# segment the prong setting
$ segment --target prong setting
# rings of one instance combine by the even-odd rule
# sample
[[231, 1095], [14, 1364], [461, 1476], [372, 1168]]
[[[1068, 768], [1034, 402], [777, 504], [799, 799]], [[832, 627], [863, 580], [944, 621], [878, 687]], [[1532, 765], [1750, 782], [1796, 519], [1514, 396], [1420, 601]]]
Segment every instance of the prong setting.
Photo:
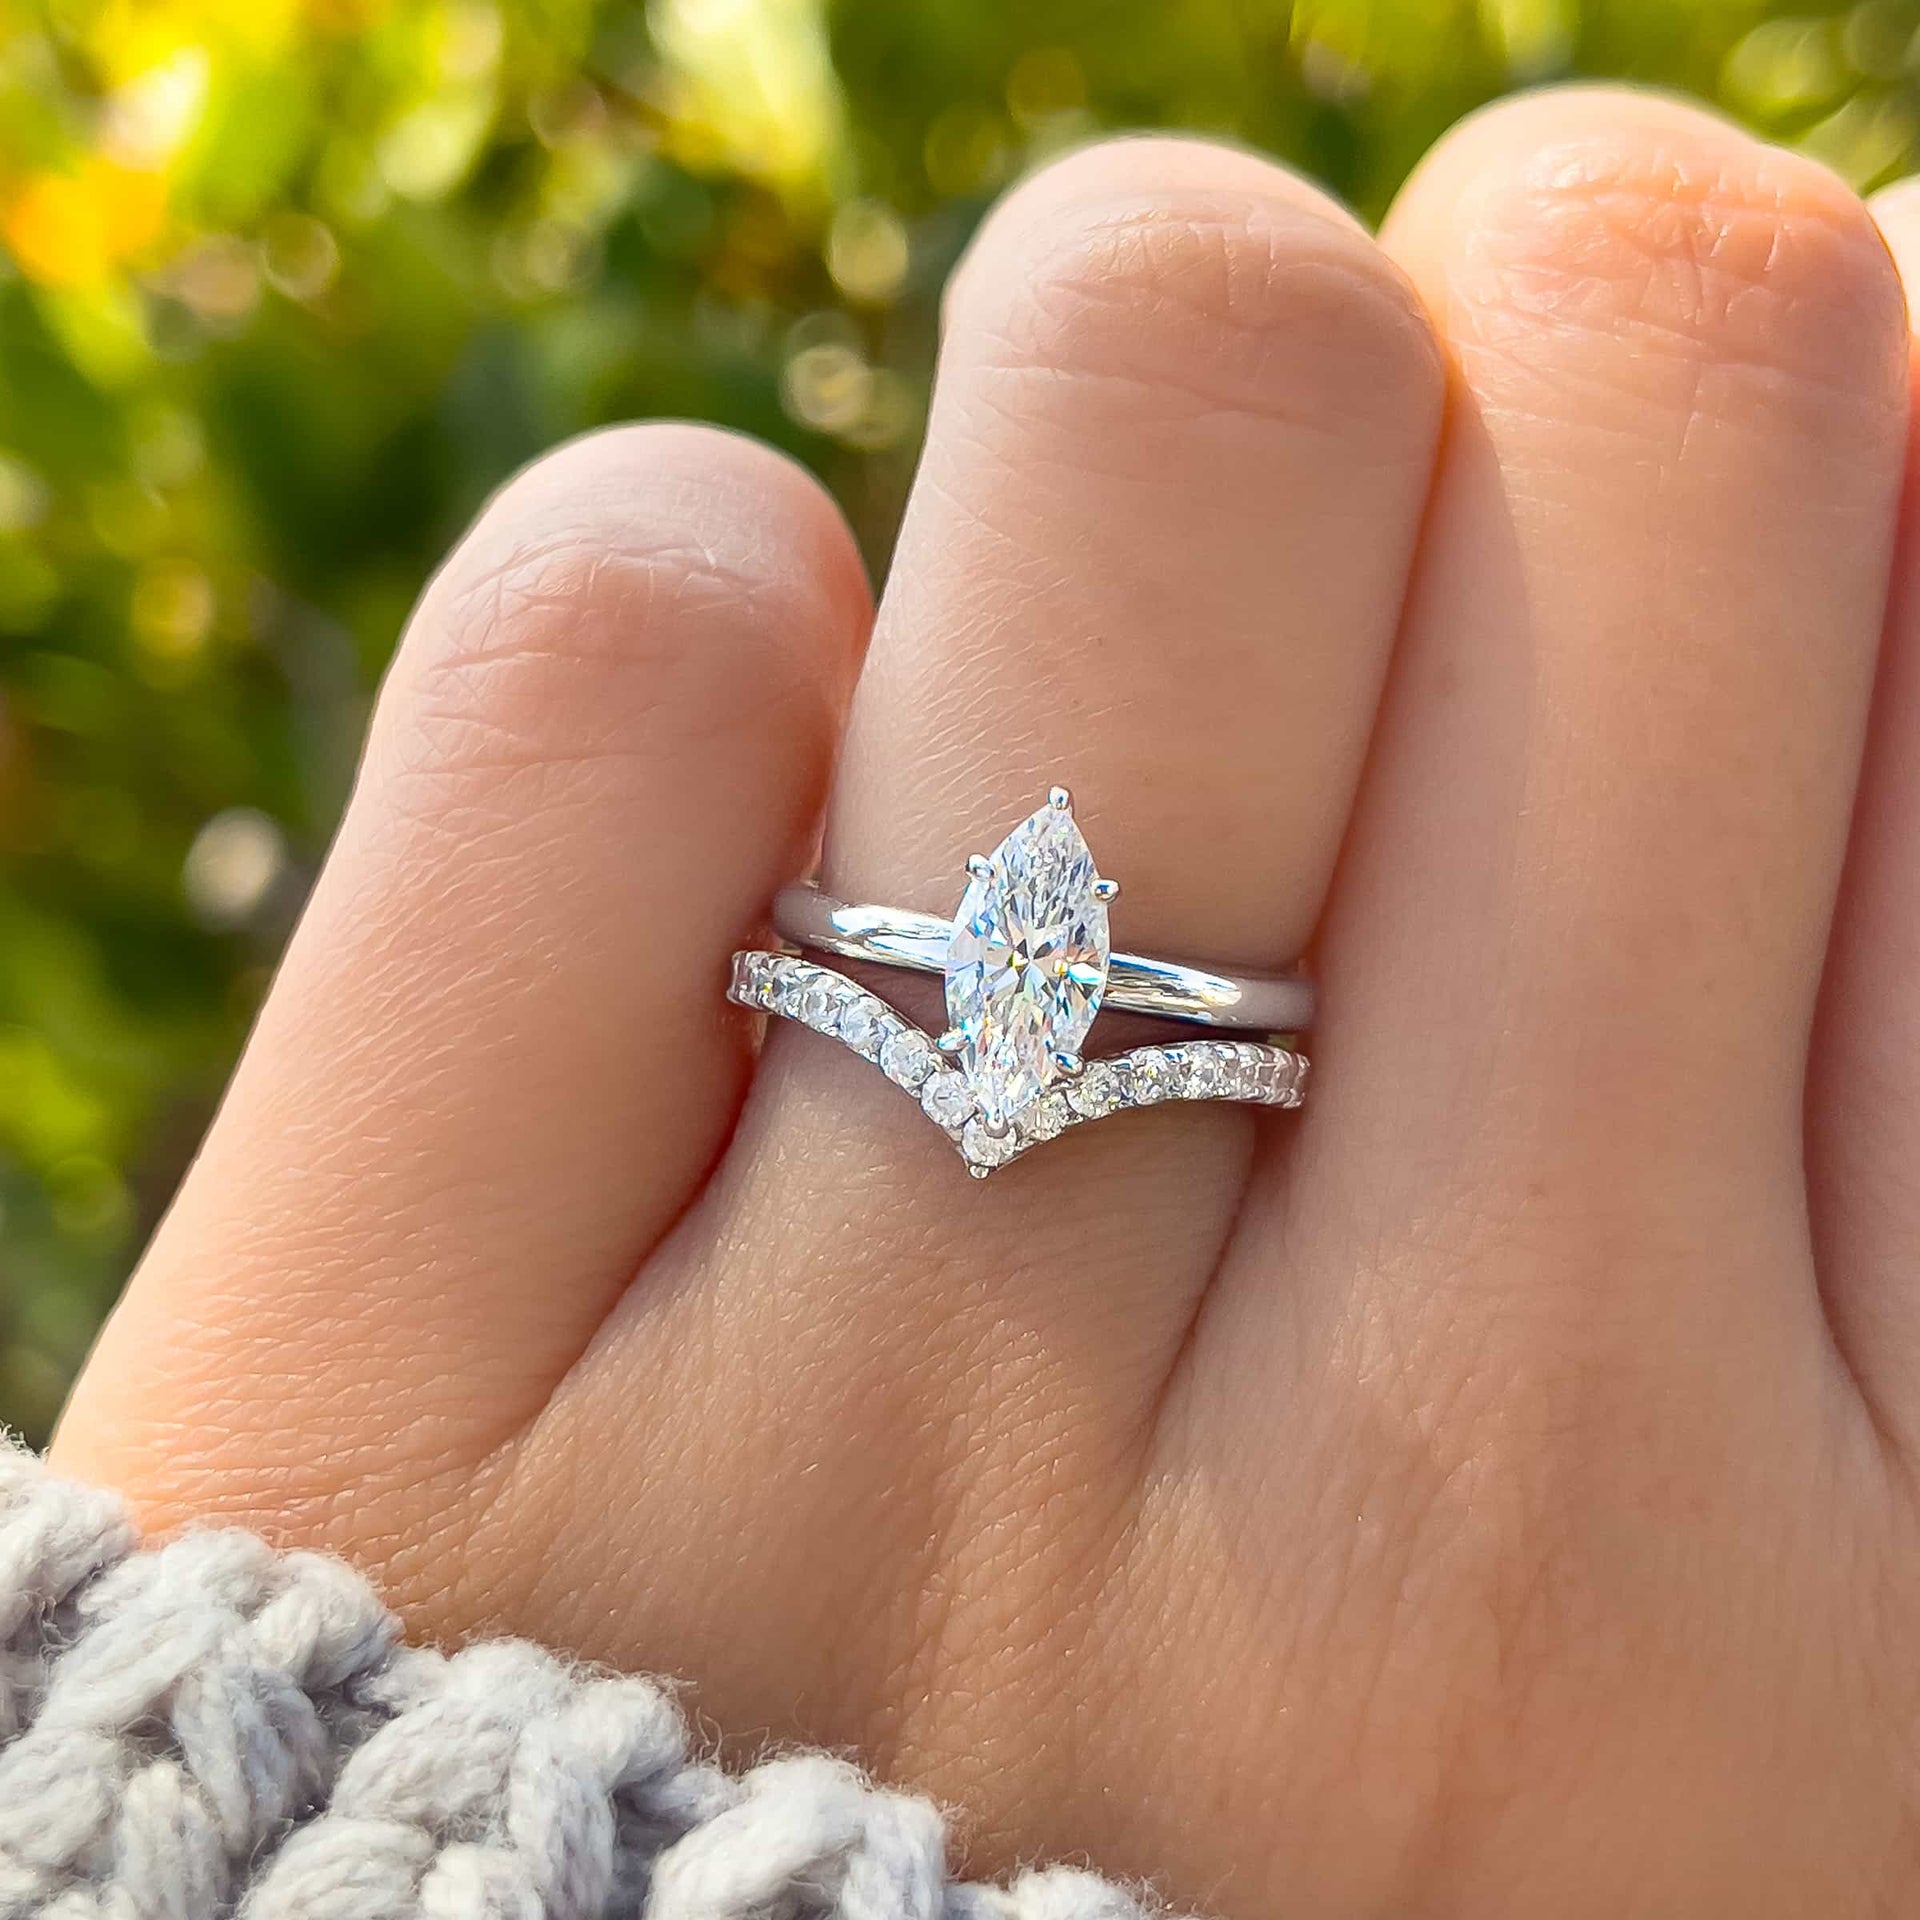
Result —
[[1106, 905], [1095, 891], [1100, 872], [1072, 814], [1067, 789], [1055, 786], [1044, 804], [1007, 834], [993, 851], [967, 860], [968, 883], [949, 928], [943, 960], [947, 1026], [964, 1036], [964, 1067], [983, 1116], [1011, 1119], [1055, 1083], [1054, 1052], [1080, 1052], [1104, 994], [1111, 951]]
[[[945, 1063], [938, 1037], [924, 1035], [886, 1002], [845, 977], [796, 954], [753, 950], [735, 955], [729, 998], [743, 1006], [793, 1019], [878, 1064], [889, 1080], [907, 1091], [956, 1150], [971, 1175], [979, 1179], [1071, 1127], [1137, 1108], [1184, 1100], [1232, 1100], [1273, 1108], [1295, 1108], [1302, 1103], [1309, 1065], [1296, 1051], [1268, 1043], [1209, 1039], [1137, 1048], [1121, 1056], [1091, 1060], [1061, 1049], [1059, 1084], [993, 1123], [973, 1099], [968, 1077]], [[918, 1048], [926, 1071], [912, 1057]]]
[[[967, 889], [950, 923], [897, 910], [852, 907], [820, 897], [834, 912], [825, 924], [785, 903], [819, 889], [787, 888], [776, 902], [775, 925], [799, 945], [946, 975], [946, 1018], [939, 1032], [925, 1033], [886, 1000], [800, 954], [750, 950], [736, 955], [730, 997], [745, 1006], [791, 1019], [852, 1049], [913, 1098], [978, 1179], [1074, 1125], [1170, 1100], [1229, 1099], [1272, 1107], [1299, 1106], [1307, 1073], [1306, 1059], [1280, 1044], [1209, 1039], [1089, 1059], [1086, 1037], [1106, 995], [1111, 954], [1107, 909], [1122, 887], [1100, 873], [1074, 817], [1068, 788], [1052, 786], [1042, 807], [1008, 833], [992, 853], [966, 857]], [[1154, 992], [1134, 987], [1134, 1005], [1207, 1024], [1277, 1030], [1275, 1021], [1238, 1018], [1249, 982], [1123, 955], [1134, 971], [1155, 980]], [[1195, 982], [1195, 1007], [1172, 1003], [1157, 984], [1161, 974]], [[889, 916], [911, 924], [908, 935], [880, 937]]]

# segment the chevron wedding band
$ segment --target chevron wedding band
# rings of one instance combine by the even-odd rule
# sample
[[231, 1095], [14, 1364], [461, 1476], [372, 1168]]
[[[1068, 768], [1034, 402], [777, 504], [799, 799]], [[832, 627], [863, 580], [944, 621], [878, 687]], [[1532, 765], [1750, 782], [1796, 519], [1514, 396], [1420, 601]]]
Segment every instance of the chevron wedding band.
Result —
[[914, 1097], [978, 1178], [1079, 1122], [1171, 1099], [1223, 1099], [1284, 1108], [1301, 1104], [1308, 1063], [1296, 1050], [1268, 1042], [1207, 1039], [1088, 1059], [1086, 1039], [1103, 1006], [1220, 1028], [1292, 1033], [1311, 1022], [1312, 984], [1299, 975], [1249, 975], [1111, 951], [1107, 915], [1119, 885], [1099, 874], [1064, 788], [1055, 787], [1042, 807], [1009, 833], [992, 855], [969, 858], [965, 893], [954, 919], [841, 902], [809, 886], [786, 889], [776, 902], [775, 925], [785, 939], [840, 956], [944, 975], [948, 1028], [935, 1039], [854, 980], [794, 953], [755, 950], [735, 954], [729, 998], [839, 1039]]

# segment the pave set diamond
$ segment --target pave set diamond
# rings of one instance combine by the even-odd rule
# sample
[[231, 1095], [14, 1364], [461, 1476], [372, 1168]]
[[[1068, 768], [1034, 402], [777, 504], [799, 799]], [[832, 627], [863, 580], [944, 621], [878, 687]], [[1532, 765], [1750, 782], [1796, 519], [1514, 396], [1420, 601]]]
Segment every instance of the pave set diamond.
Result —
[[1128, 1109], [1174, 1100], [1219, 1099], [1283, 1108], [1301, 1105], [1309, 1063], [1296, 1051], [1261, 1042], [1210, 1039], [1139, 1048], [1115, 1058], [1089, 1061], [1078, 1076], [1048, 1089], [995, 1132], [963, 1067], [951, 1065], [934, 1041], [885, 1001], [831, 970], [796, 955], [758, 950], [736, 954], [728, 998], [744, 1006], [786, 1017], [850, 1047], [918, 1101], [928, 1118], [945, 1132], [975, 1175], [982, 1176], [1076, 1124]]

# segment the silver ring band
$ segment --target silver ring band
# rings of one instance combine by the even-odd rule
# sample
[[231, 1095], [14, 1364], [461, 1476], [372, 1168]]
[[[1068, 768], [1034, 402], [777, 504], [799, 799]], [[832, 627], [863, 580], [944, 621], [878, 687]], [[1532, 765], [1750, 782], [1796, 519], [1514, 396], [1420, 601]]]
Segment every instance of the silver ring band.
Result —
[[1140, 1107], [1175, 1101], [1217, 1100], [1277, 1108], [1301, 1106], [1310, 1064], [1294, 1050], [1259, 1042], [1201, 1039], [1170, 1046], [1142, 1046], [1122, 1055], [1086, 1062], [1082, 1070], [998, 1128], [983, 1118], [966, 1074], [956, 1069], [927, 1034], [857, 982], [799, 956], [747, 949], [734, 955], [728, 998], [739, 1005], [791, 1020], [843, 1045], [870, 1062], [918, 1104], [958, 1151], [970, 1174], [980, 1178], [1077, 1124]]
[[[1301, 974], [1232, 974], [1216, 968], [1114, 952], [1108, 963], [1104, 1003], [1109, 1008], [1230, 1030], [1282, 1033], [1304, 1032], [1314, 1020], [1314, 983]], [[772, 920], [779, 933], [794, 944], [848, 958], [932, 974], [944, 972], [952, 922], [930, 913], [844, 902], [809, 882], [785, 887], [775, 898]]]
[[[974, 1175], [983, 1175], [1077, 1122], [1171, 1099], [1224, 1099], [1271, 1107], [1299, 1106], [1308, 1062], [1283, 1041], [1312, 1020], [1313, 985], [1301, 975], [1243, 974], [1111, 951], [1108, 911], [1122, 884], [1100, 871], [1074, 817], [1071, 793], [1056, 784], [1038, 809], [1004, 836], [991, 855], [968, 855], [964, 893], [953, 919], [838, 900], [810, 883], [786, 888], [775, 899], [773, 920], [785, 941], [846, 958], [944, 976], [946, 1025], [935, 1037], [860, 984], [804, 955], [748, 950], [735, 955], [731, 999], [798, 1022], [873, 1060], [948, 1135]], [[1212, 1027], [1256, 1030], [1268, 1041], [1205, 1039], [1094, 1058], [1085, 1050], [1090, 1030], [1106, 1007]]]

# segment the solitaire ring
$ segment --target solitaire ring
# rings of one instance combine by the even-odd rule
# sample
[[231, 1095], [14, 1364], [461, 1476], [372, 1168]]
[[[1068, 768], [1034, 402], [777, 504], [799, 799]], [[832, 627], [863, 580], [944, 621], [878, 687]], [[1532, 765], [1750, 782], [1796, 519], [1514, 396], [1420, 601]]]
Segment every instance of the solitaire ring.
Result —
[[[1302, 974], [1237, 974], [1181, 962], [1118, 952], [1108, 954], [1104, 1007], [1220, 1028], [1268, 1033], [1300, 1032], [1312, 1024], [1315, 995], [1312, 981]], [[848, 958], [920, 972], [944, 974], [955, 923], [933, 914], [840, 901], [809, 882], [784, 888], [773, 905], [775, 930], [793, 943]]]
[[811, 886], [788, 887], [775, 902], [775, 927], [787, 941], [844, 957], [944, 975], [948, 1026], [935, 1039], [854, 980], [793, 952], [750, 950], [735, 954], [729, 998], [834, 1037], [880, 1067], [947, 1135], [977, 1178], [1079, 1122], [1174, 1099], [1223, 1099], [1277, 1107], [1300, 1105], [1309, 1063], [1291, 1047], [1265, 1041], [1205, 1039], [1091, 1059], [1084, 1048], [1102, 1006], [1209, 1026], [1290, 1035], [1312, 1020], [1313, 986], [1300, 974], [1246, 974], [1111, 951], [1107, 912], [1120, 887], [1099, 873], [1064, 788], [1054, 787], [1044, 805], [1010, 832], [993, 853], [968, 859], [966, 889], [954, 919], [839, 901]]

